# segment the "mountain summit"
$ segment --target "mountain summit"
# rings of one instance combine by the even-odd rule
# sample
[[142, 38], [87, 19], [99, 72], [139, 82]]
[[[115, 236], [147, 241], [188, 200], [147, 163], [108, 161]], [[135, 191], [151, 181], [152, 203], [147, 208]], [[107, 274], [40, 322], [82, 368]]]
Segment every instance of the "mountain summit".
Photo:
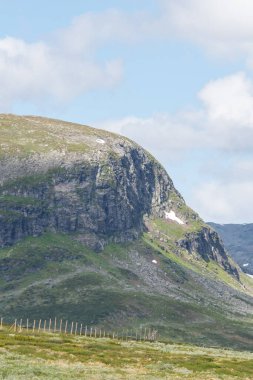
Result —
[[[248, 317], [252, 312], [253, 299], [248, 295], [252, 285], [227, 254], [216, 232], [204, 223], [196, 213], [187, 206], [163, 167], [147, 152], [138, 145], [124, 137], [101, 130], [62, 121], [30, 116], [0, 115], [0, 284], [1, 288], [0, 305], [7, 318], [25, 317], [48, 318], [56, 315], [63, 318], [81, 319], [86, 323], [98, 325], [114, 325], [133, 327], [140, 324], [155, 327], [165, 336], [194, 341], [230, 342], [233, 328], [237, 335], [236, 344], [246, 347], [251, 333], [248, 324]], [[209, 324], [218, 326], [215, 334], [207, 331]], [[240, 315], [235, 322], [234, 314]], [[200, 328], [193, 324], [198, 321]]]
[[[176, 241], [178, 250], [182, 248], [191, 254], [195, 253], [204, 259], [217, 261], [224, 269], [235, 276], [239, 276], [237, 270], [230, 261], [216, 233], [206, 226], [196, 214], [186, 206], [182, 197], [175, 188], [172, 181], [164, 169], [150, 154], [128, 139], [100, 130], [55, 120], [35, 117], [18, 117], [4, 115], [0, 116], [1, 145], [0, 178], [1, 183], [0, 194], [1, 211], [0, 228], [0, 247], [9, 246], [28, 236], [39, 236], [48, 231], [74, 234], [76, 238], [93, 249], [100, 250], [109, 242], [119, 242], [130, 241], [137, 238], [145, 231], [155, 234], [155, 221], [159, 219], [165, 229], [175, 225], [187, 235]], [[160, 240], [166, 245], [166, 233]]]

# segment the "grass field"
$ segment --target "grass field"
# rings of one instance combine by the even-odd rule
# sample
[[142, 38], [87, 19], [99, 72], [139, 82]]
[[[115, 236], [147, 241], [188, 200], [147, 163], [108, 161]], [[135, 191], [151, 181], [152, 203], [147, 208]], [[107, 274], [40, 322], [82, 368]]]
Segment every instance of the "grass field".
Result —
[[15, 333], [5, 326], [0, 332], [0, 379], [34, 380], [39, 379], [54, 379], [61, 380], [65, 379], [114, 380], [126, 379], [130, 380], [189, 379], [193, 380], [238, 379], [251, 380], [253, 376], [253, 353], [211, 348], [204, 348], [191, 345], [168, 344], [156, 342], [121, 341], [105, 338], [94, 338], [46, 333], [34, 334], [30, 332]]

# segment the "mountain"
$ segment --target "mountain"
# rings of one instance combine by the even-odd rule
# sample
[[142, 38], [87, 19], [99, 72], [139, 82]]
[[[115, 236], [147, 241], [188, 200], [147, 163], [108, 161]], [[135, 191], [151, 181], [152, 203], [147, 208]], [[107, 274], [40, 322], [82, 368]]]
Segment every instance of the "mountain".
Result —
[[239, 268], [227, 254], [217, 233], [202, 221], [200, 217], [187, 206], [163, 167], [146, 151], [125, 137], [85, 126], [41, 117], [7, 115], [1, 114], [0, 120], [0, 309], [5, 319], [11, 321], [15, 318], [43, 319], [57, 317], [100, 327], [118, 327], [135, 328], [140, 326], [157, 329], [163, 339], [248, 348], [252, 344], [253, 282]]
[[237, 262], [242, 270], [246, 273], [253, 275], [253, 224], [219, 224], [210, 222], [209, 224], [213, 229], [217, 231], [221, 237], [227, 250], [236, 263]]

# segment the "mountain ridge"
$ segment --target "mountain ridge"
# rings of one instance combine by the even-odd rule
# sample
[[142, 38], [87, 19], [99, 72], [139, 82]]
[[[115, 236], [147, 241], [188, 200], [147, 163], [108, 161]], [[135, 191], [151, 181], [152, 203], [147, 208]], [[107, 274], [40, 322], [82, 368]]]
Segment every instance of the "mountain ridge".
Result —
[[[230, 345], [247, 348], [252, 337], [253, 282], [245, 276], [227, 254], [216, 232], [204, 223], [200, 217], [187, 206], [163, 167], [147, 152], [130, 140], [118, 135], [84, 126], [40, 117], [8, 115], [1, 114], [0, 119], [0, 246], [0, 306], [7, 318], [47, 318], [55, 316], [75, 319], [99, 326], [112, 323], [127, 327], [143, 325], [158, 329], [162, 336], [180, 340]], [[233, 343], [235, 332], [237, 337]]]
[[227, 250], [236, 263], [237, 262], [241, 269], [243, 271], [248, 274], [253, 275], [253, 223], [235, 224], [237, 223], [229, 224], [221, 224], [209, 222], [208, 223], [213, 229], [217, 231], [221, 237]]

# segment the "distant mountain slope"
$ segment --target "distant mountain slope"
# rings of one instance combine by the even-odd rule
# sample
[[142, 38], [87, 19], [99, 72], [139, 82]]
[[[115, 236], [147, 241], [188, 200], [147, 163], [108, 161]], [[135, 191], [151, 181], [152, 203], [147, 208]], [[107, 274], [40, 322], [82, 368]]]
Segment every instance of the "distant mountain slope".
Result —
[[161, 337], [175, 340], [247, 348], [252, 347], [253, 333], [253, 281], [245, 275], [227, 254], [217, 233], [187, 206], [163, 167], [143, 148], [126, 138], [115, 134], [81, 125], [39, 117], [7, 115], [0, 115], [0, 310], [5, 319], [13, 322], [13, 318], [46, 319], [54, 317], [82, 322], [88, 325], [102, 327], [116, 326], [129, 329], [139, 327], [158, 329]]
[[209, 222], [211, 223], [207, 223], [216, 230], [221, 237], [224, 243], [225, 247], [230, 255], [239, 265], [244, 272], [253, 275], [253, 223], [247, 224], [218, 224]]

